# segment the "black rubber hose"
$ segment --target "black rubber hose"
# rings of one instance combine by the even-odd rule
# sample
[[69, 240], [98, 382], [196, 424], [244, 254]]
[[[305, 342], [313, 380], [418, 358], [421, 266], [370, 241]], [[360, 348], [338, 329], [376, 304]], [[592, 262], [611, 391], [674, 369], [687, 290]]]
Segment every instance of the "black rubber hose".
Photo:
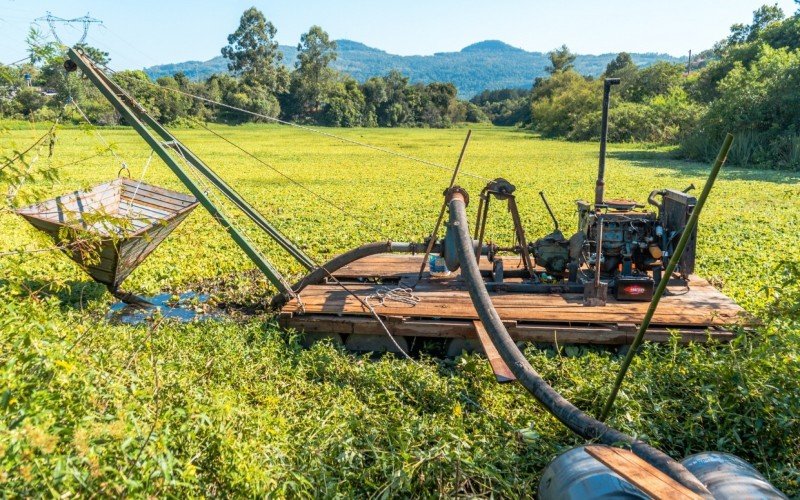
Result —
[[608, 445], [628, 444], [634, 453], [697, 494], [710, 497], [710, 493], [697, 478], [679, 463], [661, 451], [597, 420], [579, 409], [563, 397], [538, 374], [522, 354], [507, 331], [493, 305], [485, 285], [475, 258], [473, 243], [469, 231], [464, 200], [459, 193], [454, 193], [449, 204], [450, 214], [450, 222], [457, 236], [456, 247], [462, 270], [462, 276], [467, 282], [470, 296], [482, 323], [502, 358], [521, 384], [552, 414], [563, 424], [578, 435], [589, 440], [595, 440]]
[[[384, 241], [365, 244], [335, 257], [321, 266], [316, 268], [291, 287], [295, 295], [308, 286], [321, 283], [328, 277], [328, 273], [332, 273], [353, 262], [370, 256], [385, 253], [412, 253], [422, 249], [413, 243]], [[292, 298], [289, 294], [284, 293], [274, 296], [271, 302], [271, 307], [276, 309], [281, 307]], [[439, 245], [434, 245], [434, 251], [439, 252]]]

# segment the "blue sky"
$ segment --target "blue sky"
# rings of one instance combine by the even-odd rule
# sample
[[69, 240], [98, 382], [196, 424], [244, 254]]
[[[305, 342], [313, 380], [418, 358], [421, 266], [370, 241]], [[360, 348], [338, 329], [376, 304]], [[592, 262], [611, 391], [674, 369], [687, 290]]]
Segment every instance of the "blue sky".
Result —
[[[140, 68], [156, 64], [189, 60], [205, 60], [218, 55], [227, 35], [235, 29], [242, 11], [253, 5], [262, 10], [278, 29], [278, 40], [283, 44], [296, 44], [301, 34], [314, 24], [319, 24], [335, 38], [353, 39], [392, 53], [429, 55], [437, 52], [456, 51], [471, 43], [487, 39], [498, 39], [530, 51], [546, 51], [564, 43], [578, 53], [633, 52], [663, 52], [678, 55], [707, 48], [726, 34], [731, 23], [750, 21], [751, 13], [765, 0], [728, 0], [724, 1], [684, 0], [657, 1], [617, 0], [596, 1], [582, 0], [543, 1], [539, 0], [405, 0], [401, 2], [309, 0], [295, 1], [229, 0], [210, 1], [198, 0], [0, 0], [0, 62], [9, 63], [25, 56], [24, 39], [31, 21], [49, 11], [57, 17], [72, 18], [89, 14], [104, 21], [104, 26], [91, 28], [88, 42], [110, 52], [115, 68]], [[79, 27], [62, 26], [59, 33], [66, 44], [76, 41], [80, 35]], [[794, 12], [796, 5], [792, 0], [778, 0], [779, 4], [787, 14]]]

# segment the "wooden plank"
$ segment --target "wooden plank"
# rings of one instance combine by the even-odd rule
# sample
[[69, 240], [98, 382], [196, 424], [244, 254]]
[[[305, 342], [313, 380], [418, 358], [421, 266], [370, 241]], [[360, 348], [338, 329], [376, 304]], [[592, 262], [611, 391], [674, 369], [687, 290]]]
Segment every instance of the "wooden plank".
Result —
[[131, 204], [128, 200], [124, 199], [120, 203], [118, 214], [121, 217], [131, 218], [131, 214], [152, 219], [160, 219], [168, 216], [174, 213], [174, 211], [147, 205], [143, 205], [136, 203]]
[[[510, 335], [516, 341], [535, 342], [553, 344], [557, 341], [559, 345], [572, 344], [623, 345], [630, 344], [634, 336], [627, 332], [618, 330], [610, 326], [578, 326], [511, 323], [506, 325]], [[281, 327], [312, 333], [362, 334], [371, 335], [384, 333], [379, 324], [370, 316], [307, 314], [293, 314], [284, 311], [278, 318]], [[467, 320], [441, 320], [406, 318], [399, 322], [387, 322], [386, 326], [393, 335], [450, 339], [454, 338], [471, 339], [477, 338], [473, 321]], [[716, 329], [708, 331], [704, 328], [674, 330], [680, 343], [703, 342], [712, 339], [724, 342], [731, 340], [734, 335], [730, 332]], [[649, 341], [664, 342], [671, 339], [671, 334], [666, 329], [650, 328], [645, 337]]]
[[135, 239], [129, 239], [125, 242], [121, 244], [119, 260], [117, 266], [115, 284], [121, 283], [136, 267], [142, 263], [169, 234], [190, 214], [187, 211], [171, 219], [167, 224], [152, 226], [152, 230], [147, 231], [144, 235]]
[[668, 500], [701, 500], [702, 498], [630, 451], [601, 445], [589, 445], [584, 448], [589, 455], [593, 457], [640, 490], [652, 498]]
[[58, 223], [81, 220], [80, 214], [88, 212], [94, 212], [102, 210], [111, 214], [115, 213], [118, 205], [119, 197], [118, 192], [110, 191], [102, 195], [77, 192], [77, 197], [75, 194], [58, 197], [24, 209], [18, 210], [18, 213], [29, 215]]
[[126, 200], [145, 198], [160, 201], [167, 204], [177, 206], [184, 206], [194, 202], [193, 198], [180, 193], [168, 191], [152, 186], [142, 184], [141, 188], [137, 190], [135, 185], [127, 185], [122, 188], [121, 197]]
[[[391, 278], [399, 278], [407, 276], [415, 282], [422, 257], [418, 255], [406, 254], [378, 254], [354, 262], [333, 273], [337, 278], [359, 279], [376, 277]], [[519, 263], [519, 259], [504, 257], [504, 264], [507, 269], [523, 269]], [[480, 261], [480, 266], [482, 270], [488, 271], [492, 269], [492, 264], [483, 256]], [[427, 271], [424, 276], [430, 277]]]
[[500, 355], [480, 320], [475, 320], [473, 324], [478, 338], [488, 359], [489, 363], [496, 378], [499, 383], [515, 382], [516, 378]]
[[[491, 296], [498, 312], [504, 320], [574, 323], [640, 323], [647, 309], [647, 303], [635, 302], [618, 302], [611, 298], [606, 307], [584, 307], [579, 294], [529, 294], [493, 292]], [[711, 296], [691, 291], [685, 295], [664, 297], [653, 319], [653, 325], [683, 326], [745, 324], [752, 324], [739, 306], [718, 292]], [[417, 317], [478, 319], [467, 291], [440, 286], [436, 288], [418, 286], [414, 292], [421, 299], [410, 314]], [[310, 313], [345, 314], [370, 314], [360, 302], [334, 285], [316, 285], [306, 288], [301, 295], [305, 310]], [[410, 307], [406, 304], [395, 304], [388, 302], [380, 308], [380, 314], [399, 315], [409, 314]], [[374, 293], [378, 285], [364, 284], [349, 284], [350, 288], [359, 295], [366, 296]], [[290, 301], [284, 309], [290, 312], [300, 312], [300, 307], [296, 301]]]
[[142, 192], [151, 193], [159, 195], [189, 203], [193, 203], [197, 200], [192, 195], [171, 190], [154, 185], [128, 179], [124, 179], [122, 183], [122, 189], [123, 193], [132, 193], [137, 191]]
[[[175, 212], [191, 204], [187, 202], [175, 203], [152, 197], [152, 196], [140, 193], [133, 199], [133, 203], [135, 206], [150, 207], [164, 210], [168, 212]], [[126, 200], [130, 203], [130, 197]]]

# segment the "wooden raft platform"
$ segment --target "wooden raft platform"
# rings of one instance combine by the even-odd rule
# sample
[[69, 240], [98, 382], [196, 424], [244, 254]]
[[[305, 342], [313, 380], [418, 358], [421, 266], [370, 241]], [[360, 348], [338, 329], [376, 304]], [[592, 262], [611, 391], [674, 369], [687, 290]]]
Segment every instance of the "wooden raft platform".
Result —
[[[497, 291], [491, 293], [493, 303], [513, 338], [521, 341], [619, 345], [630, 344], [648, 307], [649, 302], [619, 302], [610, 297], [605, 307], [583, 307], [582, 294], [527, 294]], [[382, 317], [393, 335], [430, 337], [476, 339], [477, 333], [473, 321], [479, 319], [469, 296], [466, 285], [457, 272], [446, 278], [433, 278], [426, 272], [413, 291], [420, 301], [413, 305], [387, 299], [382, 305], [378, 299], [370, 302]], [[681, 342], [705, 342], [710, 339], [729, 342], [734, 336], [729, 329], [732, 325], [752, 326], [756, 321], [729, 298], [714, 288], [704, 279], [692, 275], [688, 292], [683, 286], [669, 287], [670, 294], [663, 296], [645, 339], [652, 341], [667, 341], [673, 332], [679, 334]], [[335, 283], [308, 286], [300, 295], [300, 301], [294, 299], [284, 306], [279, 317], [281, 326], [309, 333], [383, 335], [383, 330], [363, 305]], [[421, 255], [383, 254], [361, 259], [333, 274], [363, 299], [379, 291], [414, 284], [421, 261]], [[506, 272], [521, 267], [519, 258], [503, 258]], [[482, 257], [481, 268], [488, 271], [492, 265]]]

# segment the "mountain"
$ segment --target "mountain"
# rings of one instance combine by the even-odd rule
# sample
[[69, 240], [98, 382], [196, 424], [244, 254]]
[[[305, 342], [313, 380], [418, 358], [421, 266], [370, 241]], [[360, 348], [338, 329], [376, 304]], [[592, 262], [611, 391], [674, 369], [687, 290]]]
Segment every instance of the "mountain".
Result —
[[[536, 77], [547, 75], [545, 69], [549, 64], [548, 54], [541, 52], [529, 52], [497, 40], [486, 40], [468, 46], [457, 52], [442, 52], [427, 56], [402, 56], [393, 54], [350, 40], [337, 40], [338, 58], [333, 65], [336, 69], [349, 74], [362, 83], [371, 77], [384, 75], [394, 68], [409, 77], [412, 82], [445, 81], [455, 83], [461, 98], [469, 98], [485, 89], [516, 88], [529, 88]], [[227, 71], [227, 61], [220, 56], [206, 61], [192, 61], [154, 66], [144, 70], [153, 79], [182, 71], [191, 79], [204, 79], [213, 74]], [[607, 63], [615, 57], [615, 53], [597, 55], [579, 54], [575, 61], [575, 69], [582, 74], [597, 76], [602, 73]], [[637, 65], [646, 66], [658, 61], [682, 62], [686, 58], [677, 58], [668, 54], [648, 53], [631, 53], [632, 58]], [[293, 67], [297, 54], [296, 46], [279, 46], [284, 55], [283, 63]]]

